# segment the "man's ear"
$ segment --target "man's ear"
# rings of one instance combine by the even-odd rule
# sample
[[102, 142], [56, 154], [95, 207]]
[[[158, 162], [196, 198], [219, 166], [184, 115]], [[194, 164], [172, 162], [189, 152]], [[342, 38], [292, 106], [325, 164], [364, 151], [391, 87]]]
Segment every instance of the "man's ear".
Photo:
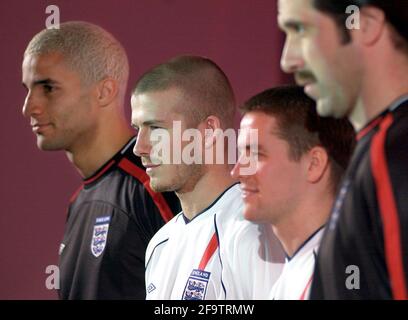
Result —
[[119, 90], [117, 81], [111, 78], [107, 78], [102, 80], [97, 84], [96, 90], [97, 88], [97, 98], [98, 104], [102, 107], [108, 106], [117, 96], [118, 94], [118, 90]]
[[221, 123], [219, 118], [215, 116], [208, 116], [204, 122], [203, 121], [204, 135], [205, 148], [209, 148], [216, 144], [215, 143], [218, 137], [219, 133], [222, 133]]
[[328, 160], [328, 155], [326, 151], [323, 147], [319, 146], [315, 146], [310, 150], [306, 156], [306, 162], [307, 160], [306, 167], [307, 172], [306, 174], [308, 182], [313, 184], [319, 182], [323, 177], [325, 173], [328, 168], [329, 158]]
[[381, 37], [385, 29], [386, 23], [386, 18], [384, 12], [380, 9], [373, 6], [365, 6], [360, 9], [360, 29], [358, 33], [360, 40], [364, 45], [369, 46], [376, 44]]

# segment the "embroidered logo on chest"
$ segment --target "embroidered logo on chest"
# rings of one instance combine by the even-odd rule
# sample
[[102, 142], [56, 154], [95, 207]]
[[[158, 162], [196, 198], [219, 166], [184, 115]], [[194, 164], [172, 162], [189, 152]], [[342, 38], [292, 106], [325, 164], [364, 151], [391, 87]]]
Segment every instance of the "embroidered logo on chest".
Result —
[[91, 242], [91, 250], [92, 254], [96, 257], [99, 257], [103, 252], [106, 246], [109, 227], [110, 220], [110, 216], [103, 216], [105, 217], [100, 217], [96, 218], [95, 224], [93, 230], [93, 234]]
[[183, 295], [182, 300], [204, 300], [205, 298], [208, 283], [211, 273], [202, 270], [194, 269], [191, 274], [187, 281], [184, 291]]

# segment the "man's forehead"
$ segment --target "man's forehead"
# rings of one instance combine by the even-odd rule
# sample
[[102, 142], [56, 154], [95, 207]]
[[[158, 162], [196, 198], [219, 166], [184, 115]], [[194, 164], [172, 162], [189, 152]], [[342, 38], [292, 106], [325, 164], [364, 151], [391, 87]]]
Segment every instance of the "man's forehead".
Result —
[[242, 117], [240, 128], [240, 137], [243, 141], [246, 139], [254, 139], [254, 135], [257, 135], [257, 138], [260, 142], [262, 137], [269, 139], [269, 135], [274, 135], [278, 134], [279, 130], [279, 122], [277, 117], [271, 114], [268, 114], [262, 111], [251, 111]]
[[141, 117], [148, 113], [150, 114], [154, 112], [157, 106], [157, 101], [147, 93], [143, 93], [139, 94], [134, 94], [131, 96], [131, 100], [132, 114], [133, 114], [138, 117]]
[[73, 71], [69, 70], [64, 62], [64, 59], [62, 54], [55, 52], [51, 53], [41, 54], [26, 54], [23, 59], [22, 66], [22, 72], [23, 76], [31, 79], [34, 81], [45, 77], [47, 78], [59, 75], [62, 69], [65, 72], [74, 73]]
[[23, 83], [27, 83], [32, 82], [39, 78], [43, 77], [43, 75], [44, 71], [40, 70], [42, 69], [39, 65], [39, 56], [37, 55], [30, 55], [32, 54], [24, 56], [24, 58], [22, 64], [22, 73]]
[[40, 54], [34, 53], [29, 53], [24, 55], [23, 60], [23, 66], [32, 67], [39, 67], [37, 66], [45, 67], [49, 67], [53, 66], [60, 65], [64, 62], [64, 58], [62, 54], [58, 52], [51, 52], [47, 53]]
[[244, 115], [241, 121], [241, 129], [252, 129], [256, 128], [256, 129], [265, 127], [266, 128], [267, 128], [276, 123], [276, 117], [273, 115], [265, 112], [261, 110], [254, 110], [249, 112]]
[[178, 104], [183, 98], [181, 90], [174, 88], [167, 88], [169, 89], [147, 91], [145, 92], [141, 92], [135, 91], [131, 98], [132, 107], [154, 106], [159, 105], [167, 106], [169, 105]]
[[23, 75], [27, 73], [29, 73], [31, 74], [38, 71], [38, 64], [39, 56], [37, 55], [33, 55], [29, 54], [24, 56], [22, 64], [22, 69]]
[[251, 142], [249, 141], [256, 139], [257, 140], [258, 135], [261, 125], [260, 121], [262, 117], [262, 113], [258, 112], [250, 112], [246, 114], [245, 114], [242, 119], [240, 124], [240, 128], [239, 135], [238, 139], [241, 145], [246, 145]]
[[139, 126], [147, 124], [162, 123], [166, 123], [170, 115], [169, 115], [168, 111], [160, 105], [155, 101], [142, 93], [137, 95], [132, 95], [131, 100], [131, 107], [132, 111], [131, 115], [132, 123]]
[[295, 12], [302, 11], [308, 9], [314, 9], [313, 0], [278, 0], [278, 13], [291, 12]]
[[300, 19], [305, 16], [313, 10], [315, 10], [313, 6], [313, 0], [278, 0], [278, 22], [282, 27], [286, 21], [291, 20], [296, 20]]
[[163, 121], [177, 117], [180, 113], [181, 107], [183, 103], [182, 97], [175, 91], [171, 89], [168, 89], [160, 91], [149, 91], [141, 93], [134, 93], [131, 98], [132, 116], [135, 120], [139, 119], [144, 121], [147, 116], [150, 120], [159, 119]]

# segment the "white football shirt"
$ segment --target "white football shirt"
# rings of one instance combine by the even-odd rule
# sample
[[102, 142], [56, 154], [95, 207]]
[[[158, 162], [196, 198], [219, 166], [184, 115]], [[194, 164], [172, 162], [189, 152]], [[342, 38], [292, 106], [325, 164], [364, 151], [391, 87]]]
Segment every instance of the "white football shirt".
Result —
[[214, 201], [211, 205], [189, 221], [181, 213], [176, 216], [159, 230], [149, 243], [146, 253], [146, 283], [147, 299], [185, 299], [189, 300], [232, 299], [268, 299], [272, 287], [282, 271], [284, 260], [284, 253], [270, 226], [251, 223], [243, 218], [243, 204], [239, 184], [235, 184], [229, 188]]
[[303, 300], [308, 299], [313, 275], [316, 257], [321, 238], [323, 234], [324, 228], [320, 228], [309, 237], [291, 258], [287, 257], [283, 270], [278, 280], [273, 287], [271, 293], [271, 298], [275, 300]]

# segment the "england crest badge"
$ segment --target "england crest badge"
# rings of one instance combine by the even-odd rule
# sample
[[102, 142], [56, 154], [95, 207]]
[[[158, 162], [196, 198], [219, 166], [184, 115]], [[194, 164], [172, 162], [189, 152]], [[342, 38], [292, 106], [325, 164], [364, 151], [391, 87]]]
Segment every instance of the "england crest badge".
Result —
[[95, 225], [94, 224], [93, 234], [91, 242], [91, 250], [92, 254], [96, 257], [99, 257], [103, 252], [106, 246], [109, 227], [110, 220], [111, 216], [103, 216], [105, 217], [100, 217], [96, 218]]
[[211, 273], [202, 270], [194, 269], [191, 274], [187, 281], [184, 291], [182, 300], [204, 300], [206, 294], [208, 282], [210, 277]]

